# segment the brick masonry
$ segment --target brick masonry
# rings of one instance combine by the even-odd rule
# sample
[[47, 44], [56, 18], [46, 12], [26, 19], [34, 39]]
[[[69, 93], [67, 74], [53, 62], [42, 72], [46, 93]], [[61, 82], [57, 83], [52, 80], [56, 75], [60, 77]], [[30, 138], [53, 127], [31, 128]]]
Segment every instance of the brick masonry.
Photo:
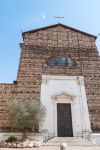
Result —
[[[23, 36], [24, 42], [20, 44], [21, 49], [21, 53], [19, 66], [17, 78], [16, 82], [13, 84], [0, 84], [0, 128], [1, 128], [5, 129], [10, 127], [9, 112], [9, 101], [16, 99], [20, 100], [22, 98], [30, 98], [34, 100], [40, 100], [41, 77], [43, 75], [55, 75], [78, 76], [83, 75], [85, 79], [86, 95], [87, 93], [88, 104], [90, 115], [91, 124], [93, 132], [100, 132], [100, 77], [100, 59], [97, 48], [95, 43], [96, 37], [94, 36], [80, 31], [63, 25], [62, 24], [58, 24], [58, 25], [51, 26], [23, 33]], [[68, 68], [50, 67], [47, 64], [48, 58], [54, 56], [58, 56], [60, 55], [64, 56], [67, 58], [72, 58], [76, 60], [77, 64], [77, 66], [72, 68]]]

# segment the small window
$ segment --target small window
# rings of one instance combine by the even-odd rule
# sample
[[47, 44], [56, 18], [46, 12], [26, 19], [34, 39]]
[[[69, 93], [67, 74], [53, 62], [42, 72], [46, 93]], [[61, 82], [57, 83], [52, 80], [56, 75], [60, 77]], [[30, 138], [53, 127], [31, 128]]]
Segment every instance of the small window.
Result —
[[48, 66], [54, 67], [55, 66], [62, 67], [60, 68], [67, 67], [76, 67], [76, 61], [70, 58], [65, 59], [65, 57], [63, 56], [58, 56], [56, 57], [50, 57], [48, 60]]
[[76, 67], [76, 63], [73, 59], [69, 58], [67, 58], [66, 61], [66, 66], [69, 67]]

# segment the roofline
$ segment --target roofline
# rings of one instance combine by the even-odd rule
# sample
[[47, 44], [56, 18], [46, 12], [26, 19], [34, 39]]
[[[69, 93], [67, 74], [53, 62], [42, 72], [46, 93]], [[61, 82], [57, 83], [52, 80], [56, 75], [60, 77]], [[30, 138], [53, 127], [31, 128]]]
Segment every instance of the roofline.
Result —
[[56, 24], [44, 27], [32, 30], [24, 32], [22, 32], [22, 36], [23, 36], [27, 33], [33, 33], [41, 30], [45, 30], [51, 28], [59, 26], [59, 25], [63, 27], [74, 31], [77, 32], [81, 33], [85, 35], [95, 37], [93, 38], [97, 39], [97, 36], [90, 34], [86, 32], [82, 31], [79, 30], [65, 25], [60, 23]]

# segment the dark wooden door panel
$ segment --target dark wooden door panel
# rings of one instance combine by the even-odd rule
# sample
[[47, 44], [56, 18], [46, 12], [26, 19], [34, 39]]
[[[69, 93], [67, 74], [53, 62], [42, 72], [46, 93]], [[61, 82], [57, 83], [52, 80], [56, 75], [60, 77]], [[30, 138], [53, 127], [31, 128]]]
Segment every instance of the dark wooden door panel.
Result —
[[71, 104], [66, 104], [58, 103], [57, 106], [57, 120], [58, 132], [58, 136], [61, 137], [72, 137], [73, 136], [72, 125], [71, 110]]

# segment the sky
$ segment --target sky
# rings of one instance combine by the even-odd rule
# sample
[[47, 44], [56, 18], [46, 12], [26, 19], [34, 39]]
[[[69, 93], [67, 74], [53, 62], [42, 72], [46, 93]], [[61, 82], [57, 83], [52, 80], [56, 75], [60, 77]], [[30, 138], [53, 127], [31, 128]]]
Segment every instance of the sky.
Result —
[[[62, 16], [65, 18], [60, 20], [60, 24], [61, 23], [72, 27], [89, 33], [97, 36], [100, 32], [100, 0], [0, 0], [0, 83], [11, 83], [15, 80], [16, 80], [19, 63], [20, 54], [21, 50], [20, 49], [19, 44], [23, 42], [21, 32], [27, 31], [38, 28], [58, 23], [58, 20], [53, 17], [58, 16]], [[100, 36], [97, 37], [96, 43], [99, 53], [100, 51]]]

